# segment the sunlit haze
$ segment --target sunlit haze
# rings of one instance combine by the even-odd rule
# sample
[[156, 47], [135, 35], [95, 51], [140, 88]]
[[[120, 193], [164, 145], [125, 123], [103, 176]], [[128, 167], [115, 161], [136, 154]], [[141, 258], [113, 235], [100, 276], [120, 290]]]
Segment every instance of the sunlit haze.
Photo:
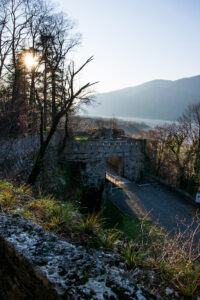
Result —
[[31, 53], [26, 53], [24, 56], [24, 63], [27, 69], [30, 70], [31, 70], [31, 69], [36, 67], [38, 63], [38, 59], [37, 56], [36, 56]]
[[92, 0], [55, 0], [59, 5], [59, 9], [67, 13], [69, 17], [76, 21], [77, 25], [77, 29], [82, 35], [82, 45], [77, 55], [79, 61], [81, 62], [90, 56], [94, 54], [94, 61], [87, 67], [82, 76], [86, 81], [101, 81], [98, 85], [97, 91], [101, 92], [113, 90], [136, 85], [154, 79], [167, 79], [172, 80], [196, 75], [200, 73], [200, 40], [199, 36], [200, 28], [200, 0], [169, 0], [165, 1], [159, 0]]

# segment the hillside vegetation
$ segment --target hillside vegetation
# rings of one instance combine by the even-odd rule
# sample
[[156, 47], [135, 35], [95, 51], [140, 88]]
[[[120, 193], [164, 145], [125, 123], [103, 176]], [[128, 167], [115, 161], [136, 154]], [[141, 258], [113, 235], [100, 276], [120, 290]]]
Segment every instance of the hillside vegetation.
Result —
[[[73, 201], [62, 201], [54, 199], [49, 196], [43, 196], [40, 192], [36, 197], [29, 187], [25, 186], [15, 186], [11, 183], [6, 181], [0, 181], [0, 189], [2, 208], [3, 212], [12, 213], [18, 213], [40, 225], [46, 230], [54, 232], [61, 238], [77, 245], [84, 246], [90, 251], [95, 248], [103, 247], [105, 251], [119, 254], [126, 267], [127, 271], [137, 275], [134, 280], [139, 284], [147, 288], [155, 294], [160, 296], [164, 299], [179, 299], [185, 296], [194, 296], [199, 294], [200, 290], [200, 276], [199, 255], [193, 251], [191, 247], [195, 233], [194, 231], [189, 234], [189, 227], [184, 235], [177, 234], [173, 239], [167, 235], [162, 229], [146, 220], [142, 219], [136, 222], [132, 219], [127, 219], [119, 213], [115, 207], [107, 203], [104, 207], [104, 214], [83, 216], [79, 212]], [[130, 230], [131, 226], [138, 229], [132, 235]], [[120, 220], [121, 225], [117, 224], [115, 219]], [[124, 232], [128, 233], [128, 238]], [[119, 229], [125, 230], [120, 232]]]

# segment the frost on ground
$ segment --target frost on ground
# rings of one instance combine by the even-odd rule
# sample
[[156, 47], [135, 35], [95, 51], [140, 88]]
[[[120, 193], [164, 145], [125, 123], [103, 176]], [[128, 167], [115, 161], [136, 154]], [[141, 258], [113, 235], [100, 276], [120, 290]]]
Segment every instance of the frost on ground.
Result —
[[89, 252], [82, 247], [77, 247], [64, 241], [58, 239], [54, 234], [46, 232], [39, 226], [19, 215], [15, 215], [0, 213], [0, 264], [7, 266], [0, 272], [0, 276], [5, 278], [10, 276], [9, 280], [3, 280], [0, 285], [0, 291], [1, 299], [7, 299], [15, 294], [15, 299], [25, 299], [28, 295], [33, 300], [35, 296], [38, 299], [53, 299], [137, 299], [141, 300], [150, 299], [157, 299], [159, 298], [135, 283], [132, 274], [124, 270], [123, 266], [118, 255], [110, 254], [106, 253], [102, 250], [94, 250]]

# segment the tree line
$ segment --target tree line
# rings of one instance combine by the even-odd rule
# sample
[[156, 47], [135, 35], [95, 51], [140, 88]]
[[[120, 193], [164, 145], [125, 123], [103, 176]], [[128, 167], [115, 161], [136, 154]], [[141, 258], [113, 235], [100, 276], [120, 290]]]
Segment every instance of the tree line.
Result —
[[194, 195], [199, 191], [200, 181], [200, 103], [189, 105], [189, 106], [177, 121], [167, 125], [157, 127], [149, 132], [147, 145], [149, 169], [152, 173], [165, 179], [170, 183], [175, 185]]
[[41, 168], [41, 162], [53, 135], [58, 127], [61, 120], [64, 119], [65, 125], [65, 135], [63, 141], [63, 148], [68, 135], [68, 123], [69, 115], [80, 107], [81, 104], [88, 104], [91, 100], [91, 88], [95, 83], [86, 82], [85, 84], [81, 85], [77, 82], [77, 78], [85, 66], [92, 61], [93, 57], [88, 58], [82, 65], [76, 67], [75, 63], [71, 58], [71, 53], [80, 45], [80, 34], [74, 33], [74, 24], [67, 16], [60, 12], [57, 12], [50, 2], [43, 0], [1, 0], [0, 5], [0, 132], [1, 138], [9, 137], [17, 134], [30, 133], [40, 133], [40, 146], [33, 169], [28, 179], [28, 183], [33, 184], [36, 180]]

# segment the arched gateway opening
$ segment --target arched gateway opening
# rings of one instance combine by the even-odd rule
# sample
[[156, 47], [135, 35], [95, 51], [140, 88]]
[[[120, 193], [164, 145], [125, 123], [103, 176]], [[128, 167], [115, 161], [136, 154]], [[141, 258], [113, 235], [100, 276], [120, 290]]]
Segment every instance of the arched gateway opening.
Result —
[[106, 170], [107, 170], [114, 173], [119, 176], [123, 177], [124, 175], [123, 158], [124, 157], [117, 156], [113, 156], [115, 157], [111, 157], [107, 158], [106, 163]]

